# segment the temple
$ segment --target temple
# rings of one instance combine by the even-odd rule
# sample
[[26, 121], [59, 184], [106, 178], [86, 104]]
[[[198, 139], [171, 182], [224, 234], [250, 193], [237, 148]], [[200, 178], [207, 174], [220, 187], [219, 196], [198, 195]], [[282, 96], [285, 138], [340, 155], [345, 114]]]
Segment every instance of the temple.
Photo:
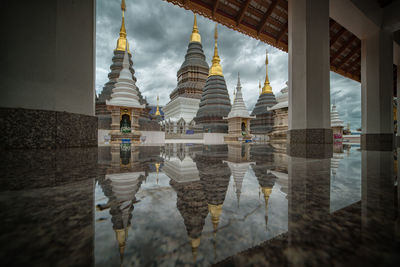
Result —
[[123, 139], [127, 139], [130, 141], [139, 142], [141, 133], [139, 131], [139, 117], [141, 112], [145, 107], [145, 105], [139, 103], [138, 90], [137, 92], [136, 86], [129, 69], [129, 60], [128, 47], [126, 46], [123, 62], [123, 66], [118, 79], [114, 86], [113, 92], [110, 100], [106, 100], [107, 109], [111, 111], [111, 115], [112, 119], [111, 124], [111, 143], [121, 143]]
[[287, 143], [288, 117], [288, 95], [289, 89], [286, 81], [286, 86], [278, 93], [276, 97], [277, 103], [273, 106], [268, 108], [269, 111], [272, 112], [272, 116], [273, 124], [272, 131], [268, 133], [269, 141], [272, 143]]
[[265, 63], [266, 65], [266, 75], [264, 85], [262, 89], [261, 93], [251, 115], [257, 117], [251, 120], [251, 133], [264, 140], [268, 139], [266, 135], [272, 130], [273, 125], [272, 112], [267, 109], [271, 107], [277, 103], [274, 95], [271, 88], [268, 75], [268, 51], [266, 51], [266, 59]]
[[224, 119], [228, 120], [228, 135], [225, 136], [224, 139], [225, 142], [242, 142], [247, 140], [251, 140], [252, 136], [250, 134], [250, 119], [255, 118], [255, 116], [250, 116], [246, 106], [243, 100], [239, 72], [238, 77], [236, 91], [234, 101], [232, 108], [227, 117], [224, 117]]
[[194, 120], [196, 122], [196, 126], [204, 132], [217, 133], [228, 133], [228, 125], [226, 120], [223, 120], [223, 117], [227, 116], [231, 109], [231, 105], [228, 92], [220, 63], [220, 59], [218, 53], [217, 41], [218, 37], [217, 26], [216, 24], [214, 39], [215, 37], [214, 57], [213, 55], [212, 63], [206, 83], [202, 93], [198, 111]]
[[344, 122], [341, 119], [340, 121], [338, 110], [337, 112], [336, 105], [334, 104], [332, 105], [331, 114], [331, 127], [333, 131], [333, 135], [334, 141], [342, 141], [343, 135]]
[[206, 61], [201, 42], [201, 37], [198, 30], [196, 14], [194, 16], [194, 22], [189, 44], [184, 61], [177, 73], [177, 78], [178, 82], [177, 86], [170, 95], [170, 101], [163, 109], [165, 116], [165, 120], [162, 124], [166, 134], [185, 134], [189, 127], [198, 110], [203, 88], [207, 78], [209, 67]]
[[[129, 58], [129, 70], [132, 78], [136, 83], [135, 71], [133, 68], [132, 55], [130, 51], [125, 24], [125, 15], [126, 7], [125, 0], [121, 0], [122, 20], [119, 35], [117, 42], [116, 47], [110, 68], [111, 70], [108, 75], [109, 81], [105, 84], [101, 93], [96, 98], [95, 109], [95, 113], [98, 118], [98, 129], [106, 135], [110, 129], [111, 121], [111, 113], [106, 106], [106, 101], [110, 100], [113, 88], [114, 88], [121, 71], [125, 52], [127, 50]], [[149, 109], [147, 100], [143, 97], [138, 87], [137, 87], [138, 100], [141, 105], [145, 105], [145, 108], [141, 112], [139, 119], [141, 129], [151, 130], [160, 130], [156, 122], [151, 122], [148, 117]]]

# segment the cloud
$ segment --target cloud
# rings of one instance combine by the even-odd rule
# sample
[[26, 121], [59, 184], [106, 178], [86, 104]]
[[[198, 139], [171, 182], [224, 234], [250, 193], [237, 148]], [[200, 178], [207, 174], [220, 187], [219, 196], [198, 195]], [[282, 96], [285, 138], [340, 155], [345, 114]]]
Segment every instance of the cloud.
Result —
[[[137, 78], [137, 85], [150, 104], [155, 104], [157, 95], [160, 95], [160, 104], [165, 105], [169, 100], [169, 95], [176, 86], [177, 80], [176, 73], [183, 62], [192, 29], [193, 13], [165, 1], [157, 0], [128, 0], [125, 18], [127, 34]], [[260, 79], [263, 85], [265, 75], [265, 49], [268, 49], [269, 57], [268, 71], [271, 85], [275, 94], [285, 87], [285, 83], [288, 79], [288, 55], [280, 50], [221, 25], [218, 25], [219, 38], [218, 43], [220, 57], [224, 75], [231, 98], [237, 81], [237, 73], [240, 72], [243, 94], [247, 107], [251, 110], [254, 106], [258, 98], [258, 85]], [[109, 80], [107, 76], [121, 25], [121, 19], [120, 0], [97, 0], [96, 21], [96, 92], [100, 93], [104, 85]], [[331, 93], [336, 102], [341, 119], [350, 123], [352, 128], [359, 128], [361, 123], [360, 116], [356, 108], [361, 106], [360, 84], [331, 72]], [[211, 65], [214, 45], [214, 31], [215, 23], [204, 17], [198, 16], [198, 25], [207, 62]]]

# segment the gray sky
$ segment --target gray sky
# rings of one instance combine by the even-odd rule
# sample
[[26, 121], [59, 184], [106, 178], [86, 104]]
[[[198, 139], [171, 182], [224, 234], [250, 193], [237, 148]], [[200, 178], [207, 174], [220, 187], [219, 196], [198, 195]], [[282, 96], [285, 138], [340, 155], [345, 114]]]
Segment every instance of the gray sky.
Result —
[[[155, 104], [157, 95], [160, 95], [160, 104], [165, 105], [169, 100], [169, 95], [176, 86], [177, 82], [176, 74], [184, 59], [193, 24], [193, 13], [177, 6], [161, 0], [126, 0], [127, 8], [125, 18], [126, 28], [137, 79], [137, 85], [150, 104]], [[254, 106], [258, 98], [258, 81], [264, 82], [265, 74], [265, 49], [268, 48], [269, 54], [269, 63], [268, 68], [271, 85], [275, 94], [283, 88], [288, 78], [288, 54], [280, 50], [218, 24], [219, 41], [218, 39], [219, 53], [224, 75], [231, 97], [237, 81], [237, 72], [240, 72], [243, 94], [247, 107], [251, 110]], [[113, 54], [119, 34], [121, 19], [120, 0], [97, 0], [96, 43], [96, 90], [99, 94], [107, 81]], [[331, 72], [331, 102], [335, 100], [340, 117], [346, 124], [350, 122], [352, 130], [361, 126], [361, 89], [359, 83]], [[208, 63], [210, 66], [214, 45], [213, 34], [215, 22], [198, 15], [198, 25], [202, 40], [203, 49]]]

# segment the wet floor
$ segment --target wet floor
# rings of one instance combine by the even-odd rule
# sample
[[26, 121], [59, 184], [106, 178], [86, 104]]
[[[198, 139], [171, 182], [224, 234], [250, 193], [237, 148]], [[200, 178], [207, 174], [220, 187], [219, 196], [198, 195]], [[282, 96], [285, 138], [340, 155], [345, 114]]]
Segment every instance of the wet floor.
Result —
[[143, 146], [137, 147], [125, 144], [120, 146], [49, 151], [3, 151], [0, 165], [2, 176], [0, 182], [1, 225], [0, 252], [3, 266], [211, 266], [326, 266], [398, 266], [400, 261], [400, 194], [397, 189], [397, 151], [361, 151], [359, 147], [339, 144], [329, 148], [327, 152], [311, 158], [288, 155], [284, 146], [260, 145], [216, 145], [212, 146], [181, 144], [171, 144], [160, 147]]

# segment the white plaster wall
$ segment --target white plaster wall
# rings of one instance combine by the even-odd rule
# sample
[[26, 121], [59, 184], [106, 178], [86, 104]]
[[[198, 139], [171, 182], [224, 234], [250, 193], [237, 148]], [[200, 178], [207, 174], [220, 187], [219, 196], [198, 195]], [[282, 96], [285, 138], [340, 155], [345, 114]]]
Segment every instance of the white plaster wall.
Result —
[[5, 38], [0, 45], [3, 52], [0, 59], [2, 69], [0, 73], [0, 107], [5, 107], [52, 110], [90, 115], [94, 115], [95, 90], [94, 86], [95, 72], [95, 0], [58, 0], [34, 1], [24, 0], [18, 1], [4, 0], [0, 11], [0, 21], [2, 25], [1, 36]]
[[204, 144], [224, 144], [224, 136], [228, 134], [224, 133], [204, 133]]
[[140, 131], [142, 135], [142, 136], [146, 136], [146, 140], [145, 140], [144, 144], [164, 144], [165, 142], [165, 132], [159, 131]]

